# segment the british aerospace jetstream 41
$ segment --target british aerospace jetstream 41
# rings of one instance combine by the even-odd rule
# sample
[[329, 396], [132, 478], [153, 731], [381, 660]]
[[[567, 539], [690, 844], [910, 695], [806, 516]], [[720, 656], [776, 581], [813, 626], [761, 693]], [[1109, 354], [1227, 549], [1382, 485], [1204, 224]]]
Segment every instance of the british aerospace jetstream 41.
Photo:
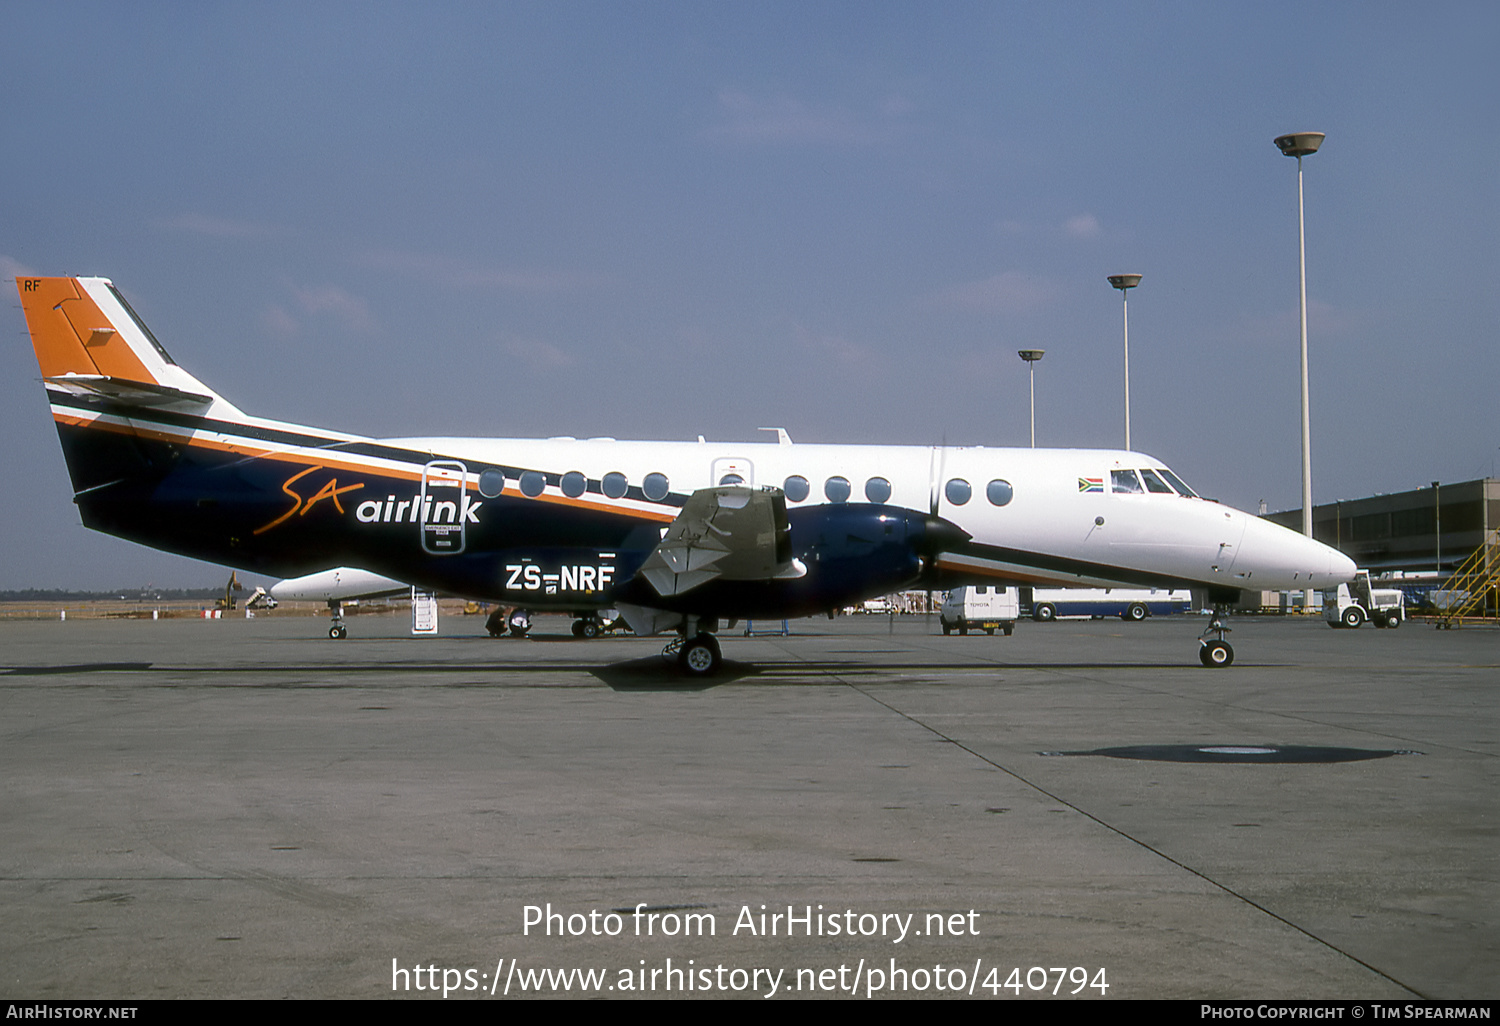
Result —
[[428, 589], [535, 609], [586, 610], [616, 607], [638, 634], [677, 633], [670, 650], [688, 674], [713, 673], [720, 663], [717, 627], [740, 618], [777, 619], [822, 613], [900, 589], [1005, 582], [1037, 585], [1187, 587], [1204, 590], [1217, 611], [1200, 641], [1200, 659], [1210, 667], [1233, 662], [1217, 612], [1243, 589], [1322, 588], [1353, 578], [1354, 563], [1327, 546], [1198, 495], [1158, 460], [1130, 451], [794, 444], [784, 430], [765, 443], [652, 442], [605, 439], [367, 438], [249, 416], [176, 364], [108, 279], [17, 277], [17, 285], [84, 525], [161, 549], [284, 578], [346, 565]]

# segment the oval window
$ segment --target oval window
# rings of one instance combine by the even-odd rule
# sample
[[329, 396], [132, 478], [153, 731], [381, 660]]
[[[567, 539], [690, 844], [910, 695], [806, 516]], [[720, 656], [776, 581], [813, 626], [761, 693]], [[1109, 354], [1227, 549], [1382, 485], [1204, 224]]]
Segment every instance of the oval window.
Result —
[[479, 475], [478, 484], [480, 494], [487, 498], [495, 498], [503, 492], [505, 485], [505, 476], [503, 472], [497, 469], [492, 468], [484, 471]]
[[972, 488], [966, 480], [955, 478], [949, 480], [945, 487], [945, 496], [952, 505], [964, 505], [969, 501], [972, 495]]
[[799, 475], [792, 475], [785, 479], [783, 489], [788, 500], [795, 502], [803, 501], [810, 495], [810, 485], [807, 479]]
[[882, 504], [887, 502], [891, 498], [892, 490], [890, 482], [882, 477], [872, 477], [866, 482], [864, 491], [866, 497], [871, 503]]
[[1013, 499], [1013, 486], [1005, 480], [997, 479], [989, 482], [985, 491], [989, 502], [996, 506], [1005, 506]]
[[601, 482], [603, 492], [608, 498], [616, 499], [624, 497], [628, 489], [628, 482], [626, 477], [623, 473], [615, 472], [610, 472], [605, 474]]
[[661, 473], [653, 472], [645, 476], [643, 483], [643, 492], [647, 498], [653, 501], [658, 501], [665, 498], [669, 492], [669, 479]]
[[525, 471], [519, 477], [519, 487], [523, 494], [529, 497], [536, 497], [542, 494], [546, 484], [544, 475], [536, 471]]
[[834, 476], [827, 479], [824, 490], [825, 495], [830, 502], [837, 503], [847, 502], [852, 492], [851, 484], [847, 479], [841, 476]]
[[560, 486], [563, 494], [574, 499], [583, 495], [587, 487], [587, 479], [583, 473], [575, 471], [564, 473], [561, 479]]
[[739, 485], [744, 484], [744, 478], [737, 473], [730, 472], [724, 475], [719, 482], [720, 486]]

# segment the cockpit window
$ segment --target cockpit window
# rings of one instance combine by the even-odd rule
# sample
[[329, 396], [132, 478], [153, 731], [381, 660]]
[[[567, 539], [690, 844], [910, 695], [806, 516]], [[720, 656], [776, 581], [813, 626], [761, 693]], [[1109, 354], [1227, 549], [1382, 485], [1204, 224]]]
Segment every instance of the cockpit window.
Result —
[[1140, 473], [1149, 492], [1160, 494], [1172, 494], [1172, 489], [1156, 472], [1148, 468], [1142, 468]]
[[1159, 472], [1177, 491], [1181, 495], [1187, 497], [1198, 497], [1198, 494], [1190, 488], [1176, 475], [1171, 471], [1165, 468], [1160, 468]]
[[1116, 494], [1138, 494], [1143, 492], [1140, 481], [1133, 470], [1112, 470], [1111, 475], [1111, 491]]

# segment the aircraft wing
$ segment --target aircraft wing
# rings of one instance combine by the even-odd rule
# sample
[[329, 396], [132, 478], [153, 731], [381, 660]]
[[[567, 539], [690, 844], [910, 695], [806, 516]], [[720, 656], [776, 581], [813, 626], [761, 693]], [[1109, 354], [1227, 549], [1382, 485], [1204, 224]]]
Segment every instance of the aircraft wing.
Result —
[[722, 486], [697, 490], [688, 499], [638, 573], [664, 598], [682, 594], [715, 579], [746, 581], [799, 577], [807, 571], [793, 556], [784, 493], [774, 488], [753, 489], [745, 486]]

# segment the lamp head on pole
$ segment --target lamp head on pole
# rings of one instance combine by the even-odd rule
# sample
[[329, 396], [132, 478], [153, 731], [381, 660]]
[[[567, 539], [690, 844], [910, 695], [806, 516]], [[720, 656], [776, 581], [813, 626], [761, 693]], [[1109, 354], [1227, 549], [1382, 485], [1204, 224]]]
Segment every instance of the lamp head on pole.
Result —
[[1138, 286], [1143, 276], [1140, 274], [1117, 274], [1108, 276], [1108, 280], [1112, 287], [1123, 292], [1128, 289], [1133, 288]]
[[1274, 141], [1285, 156], [1292, 157], [1300, 157], [1317, 152], [1325, 137], [1325, 133], [1319, 132], [1300, 132], [1277, 137]]
[[1045, 350], [1037, 349], [1025, 349], [1018, 351], [1018, 356], [1029, 364], [1039, 361], [1045, 355]]

